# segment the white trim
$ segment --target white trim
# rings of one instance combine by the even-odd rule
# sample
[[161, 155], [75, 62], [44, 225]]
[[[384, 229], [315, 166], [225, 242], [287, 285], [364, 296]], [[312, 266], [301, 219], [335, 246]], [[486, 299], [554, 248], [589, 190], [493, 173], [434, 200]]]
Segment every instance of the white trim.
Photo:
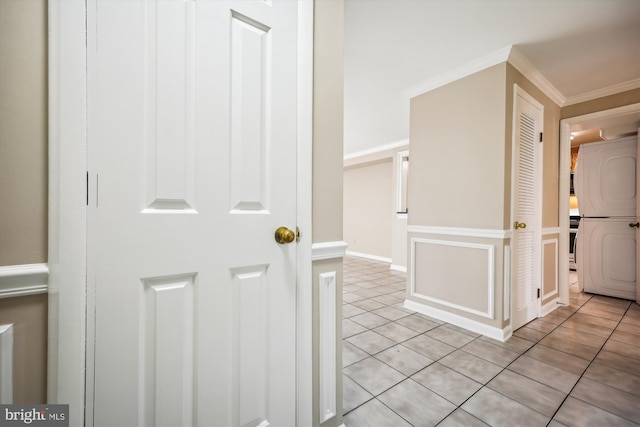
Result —
[[567, 97], [562, 106], [566, 106], [588, 101], [599, 98], [623, 92], [640, 88], [640, 78], [598, 89], [577, 95]]
[[449, 71], [429, 79], [407, 89], [403, 93], [405, 97], [410, 99], [435, 89], [483, 70], [506, 61], [509, 57], [512, 47], [510, 46], [494, 52]]
[[397, 219], [400, 220], [407, 220], [408, 218], [408, 214], [406, 213], [397, 213]]
[[386, 151], [396, 149], [405, 146], [409, 146], [409, 139], [404, 139], [385, 144], [371, 148], [359, 151], [344, 155], [344, 160], [349, 160], [360, 157], [364, 157], [369, 155], [376, 154]]
[[[409, 285], [409, 292], [411, 296], [479, 316], [494, 319], [495, 308], [494, 305], [494, 288], [495, 266], [494, 258], [495, 245], [490, 245], [473, 243], [456, 241], [450, 241], [427, 239], [411, 238], [410, 247], [411, 267]], [[488, 294], [487, 301], [487, 311], [483, 311], [436, 298], [416, 292], [415, 282], [416, 262], [416, 243], [433, 244], [447, 246], [462, 247], [475, 249], [479, 249], [487, 251], [487, 263], [488, 267], [487, 284], [487, 290]]]
[[431, 234], [440, 235], [474, 237], [501, 239], [506, 239], [510, 238], [512, 233], [511, 230], [491, 229], [464, 228], [460, 227], [421, 226], [415, 225], [409, 225], [406, 230], [410, 233]]
[[69, 404], [71, 426], [83, 426], [85, 421], [86, 283], [86, 217], [86, 182], [84, 178], [87, 170], [86, 129], [86, 99], [86, 53], [86, 1], [49, 0], [48, 12], [49, 42], [48, 46], [49, 62], [49, 191], [48, 264], [49, 269], [48, 330], [47, 402]]
[[533, 65], [515, 46], [512, 46], [508, 59], [508, 62], [556, 104], [561, 107], [566, 101], [565, 96], [552, 85]]
[[559, 228], [561, 227], [545, 227], [541, 229], [541, 235], [545, 236], [546, 235], [559, 234], [561, 229]]
[[399, 265], [391, 264], [389, 269], [393, 271], [397, 271], [406, 273], [407, 271], [407, 266], [403, 266]]
[[554, 295], [559, 295], [558, 276], [558, 252], [559, 242], [557, 238], [551, 239], [542, 239], [541, 270], [542, 274], [541, 281], [541, 287], [543, 292], [545, 287], [544, 279], [545, 265], [544, 261], [545, 245], [549, 245], [553, 244], [555, 247], [554, 263], [555, 271], [555, 282], [553, 291], [545, 294], [543, 293], [541, 297], [541, 305], [542, 301]]
[[311, 260], [314, 261], [343, 258], [348, 251], [346, 251], [348, 244], [344, 241], [334, 241], [330, 242], [313, 243], [311, 246]]
[[503, 275], [504, 273], [503, 282], [503, 320], [506, 321], [510, 319], [511, 313], [511, 249], [509, 245], [505, 245], [503, 250], [504, 256]]
[[0, 266], [0, 299], [14, 297], [46, 293], [48, 292], [48, 282], [49, 270], [47, 264], [27, 264], [25, 265]]
[[336, 334], [336, 299], [337, 273], [334, 271], [319, 274], [319, 395], [319, 425], [335, 416], [337, 412], [336, 405], [336, 343], [337, 339]]
[[[403, 179], [404, 175], [403, 162], [404, 157], [409, 157], [409, 150], [404, 150], [396, 153], [395, 157], [396, 177], [396, 212], [401, 212], [402, 210]], [[407, 213], [397, 213], [397, 219], [407, 218]]]
[[297, 247], [297, 302], [296, 306], [297, 332], [296, 338], [297, 342], [297, 389], [296, 393], [297, 405], [297, 426], [313, 425], [313, 307], [312, 262], [312, 173], [313, 107], [313, 51], [314, 1], [300, 1], [298, 5], [298, 58], [297, 69], [298, 73], [297, 92], [298, 111], [297, 116], [297, 226], [303, 232]]
[[[559, 254], [569, 254], [569, 198], [568, 198], [570, 184], [569, 180], [570, 170], [571, 148], [571, 126], [595, 120], [605, 119], [640, 112], [640, 103], [636, 103], [615, 108], [564, 119], [560, 121], [559, 197], [558, 204], [558, 210], [560, 234]], [[569, 261], [568, 256], [559, 256], [559, 271], [563, 272], [559, 277], [559, 284], [560, 304], [569, 304]]]
[[421, 304], [417, 302], [409, 300], [405, 300], [403, 306], [408, 309], [460, 327], [483, 335], [505, 343], [512, 334], [511, 326], [510, 325], [502, 329], [488, 325], [484, 323], [470, 319], [466, 317]]
[[546, 316], [554, 311], [562, 305], [559, 302], [559, 298], [554, 298], [554, 299], [547, 303], [541, 306], [540, 311], [539, 317], [543, 317]]
[[351, 251], [347, 250], [346, 255], [358, 257], [386, 263], [391, 264], [392, 260], [391, 258], [384, 257], [376, 255], [358, 252]]
[[13, 361], [14, 349], [13, 328], [13, 324], [6, 324], [4, 325], [0, 325], [0, 404], [13, 404]]

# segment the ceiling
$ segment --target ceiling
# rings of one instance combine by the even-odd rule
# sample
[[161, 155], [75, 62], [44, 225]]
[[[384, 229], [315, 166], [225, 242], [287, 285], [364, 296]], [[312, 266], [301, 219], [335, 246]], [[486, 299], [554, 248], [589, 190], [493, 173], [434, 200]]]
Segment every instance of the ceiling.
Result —
[[541, 74], [559, 104], [568, 105], [583, 100], [640, 87], [640, 0], [345, 0], [344, 70], [345, 74], [344, 137], [345, 154], [351, 154], [393, 144], [407, 139], [409, 132], [409, 99], [425, 89], [431, 88], [464, 70], [512, 47]]

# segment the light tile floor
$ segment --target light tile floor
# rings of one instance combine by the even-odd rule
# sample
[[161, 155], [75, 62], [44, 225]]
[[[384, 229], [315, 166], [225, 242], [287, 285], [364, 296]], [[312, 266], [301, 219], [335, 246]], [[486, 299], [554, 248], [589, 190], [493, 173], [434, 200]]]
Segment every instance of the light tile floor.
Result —
[[505, 344], [403, 308], [406, 274], [389, 270], [388, 264], [348, 256], [344, 263], [343, 319], [343, 384], [344, 424], [348, 427], [453, 426], [640, 426], [640, 306], [630, 301], [581, 293], [578, 289], [575, 274], [571, 277], [570, 304], [517, 330]]

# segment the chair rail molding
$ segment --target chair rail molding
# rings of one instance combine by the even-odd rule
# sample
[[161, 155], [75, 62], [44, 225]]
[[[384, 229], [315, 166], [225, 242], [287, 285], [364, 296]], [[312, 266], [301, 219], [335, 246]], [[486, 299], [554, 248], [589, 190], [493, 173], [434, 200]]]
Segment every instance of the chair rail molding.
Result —
[[345, 256], [348, 245], [345, 241], [329, 241], [331, 242], [312, 243], [312, 261], [316, 261], [323, 260], [343, 258]]
[[512, 233], [511, 230], [495, 229], [484, 229], [472, 228], [452, 227], [430, 226], [410, 225], [406, 228], [409, 233], [431, 234], [438, 235], [460, 236], [471, 237], [490, 238], [501, 239], [506, 239], [510, 238]]
[[44, 293], [48, 293], [48, 285], [49, 269], [47, 264], [32, 264], [5, 266], [0, 266], [0, 299], [14, 297], [18, 297]]

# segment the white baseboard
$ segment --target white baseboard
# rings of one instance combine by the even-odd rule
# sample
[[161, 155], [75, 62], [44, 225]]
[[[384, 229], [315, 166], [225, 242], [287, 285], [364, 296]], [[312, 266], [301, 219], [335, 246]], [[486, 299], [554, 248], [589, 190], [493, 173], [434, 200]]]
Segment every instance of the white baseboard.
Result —
[[364, 253], [351, 251], [347, 250], [346, 255], [358, 257], [372, 260], [384, 262], [390, 264], [392, 262], [391, 258], [383, 257], [381, 256]]
[[399, 265], [391, 264], [390, 266], [390, 270], [402, 272], [406, 273], [407, 272], [407, 268], [408, 267]]
[[441, 310], [415, 302], [416, 301], [405, 300], [404, 307], [417, 312], [463, 328], [502, 342], [506, 342], [512, 335], [512, 331], [510, 325], [502, 329], [495, 327], [452, 313]]
[[24, 265], [20, 265], [4, 266], [0, 267], [0, 299], [4, 298], [17, 297], [44, 293], [48, 293], [48, 283], [49, 269], [47, 264], [28, 264]]
[[543, 317], [551, 313], [561, 306], [559, 303], [559, 298], [554, 298], [553, 300], [541, 306], [540, 310], [540, 314], [539, 317]]

